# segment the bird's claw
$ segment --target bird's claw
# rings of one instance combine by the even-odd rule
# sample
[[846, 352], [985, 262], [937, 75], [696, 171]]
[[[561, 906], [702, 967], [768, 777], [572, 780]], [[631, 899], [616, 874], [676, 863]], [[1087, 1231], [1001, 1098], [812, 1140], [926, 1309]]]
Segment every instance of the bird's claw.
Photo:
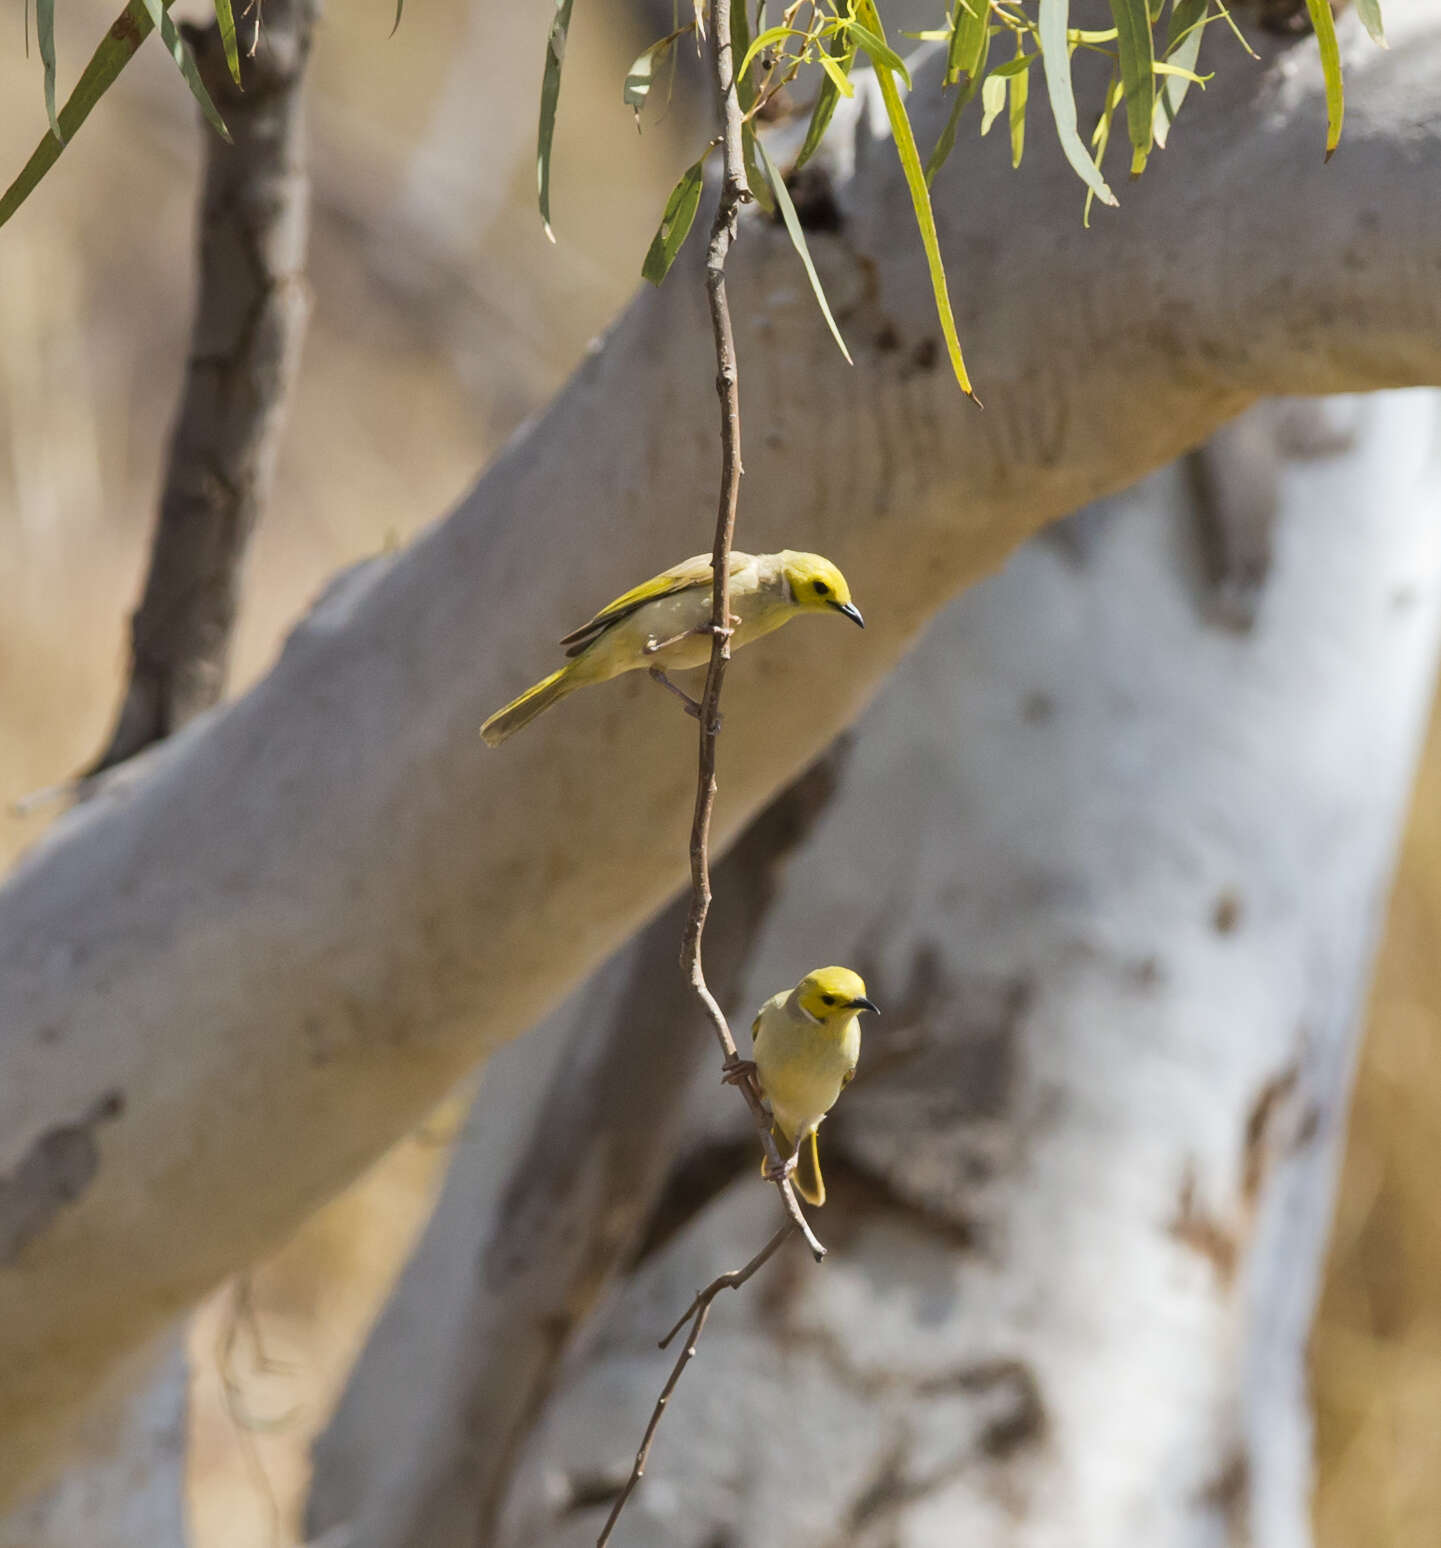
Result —
[[736, 1058], [729, 1061], [723, 1066], [722, 1079], [723, 1083], [737, 1085], [756, 1076], [757, 1067], [755, 1061]]
[[786, 1160], [778, 1164], [767, 1159], [764, 1171], [765, 1179], [769, 1182], [778, 1184], [788, 1180], [797, 1168], [799, 1158], [797, 1154], [793, 1154]]

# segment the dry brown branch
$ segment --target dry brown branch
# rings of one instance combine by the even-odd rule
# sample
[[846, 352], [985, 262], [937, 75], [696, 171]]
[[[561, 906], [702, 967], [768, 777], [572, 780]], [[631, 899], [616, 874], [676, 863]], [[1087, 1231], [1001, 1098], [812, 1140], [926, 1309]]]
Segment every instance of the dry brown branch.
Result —
[[597, 1548], [604, 1548], [629, 1497], [643, 1475], [650, 1448], [664, 1412], [686, 1366], [694, 1356], [715, 1297], [725, 1288], [738, 1288], [745, 1283], [766, 1263], [792, 1231], [793, 1223], [788, 1220], [772, 1236], [763, 1248], [741, 1269], [728, 1271], [718, 1276], [698, 1293], [688, 1309], [660, 1342], [659, 1347], [664, 1350], [687, 1322], [691, 1323], [690, 1332], [652, 1412], [630, 1475], [616, 1500], [597, 1540]]
[[223, 692], [247, 548], [270, 487], [309, 309], [303, 274], [308, 225], [309, 181], [305, 147], [303, 84], [317, 0], [270, 0], [262, 36], [256, 12], [256, 39], [242, 57], [241, 86], [230, 77], [218, 26], [185, 29], [204, 80], [234, 138], [228, 145], [202, 123], [206, 152], [198, 231], [199, 283], [189, 353], [142, 600], [131, 621], [131, 673], [109, 742], [88, 773], [93, 775], [126, 760], [217, 702]]

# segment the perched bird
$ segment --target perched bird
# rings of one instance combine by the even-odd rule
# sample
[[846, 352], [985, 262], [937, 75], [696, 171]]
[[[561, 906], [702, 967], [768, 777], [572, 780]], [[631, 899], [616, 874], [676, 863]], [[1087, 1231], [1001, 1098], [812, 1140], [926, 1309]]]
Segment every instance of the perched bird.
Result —
[[[774, 1117], [773, 1137], [786, 1167], [794, 1167], [794, 1182], [803, 1197], [816, 1207], [824, 1204], [826, 1195], [818, 1160], [816, 1129], [855, 1073], [860, 1049], [860, 1013], [879, 1009], [866, 995], [865, 981], [849, 968], [830, 965], [807, 974], [791, 991], [778, 993], [763, 1004], [752, 1027], [755, 1073]], [[772, 1176], [767, 1162], [762, 1173]]]
[[[712, 572], [711, 555], [694, 556], [625, 593], [561, 641], [570, 661], [490, 717], [481, 729], [483, 740], [495, 747], [575, 689], [606, 681], [631, 670], [646, 668], [696, 710], [698, 706], [666, 677], [664, 668], [684, 670], [706, 664], [711, 649]], [[865, 627], [843, 575], [830, 561], [816, 554], [787, 550], [759, 556], [733, 552], [730, 561], [733, 649], [776, 630], [796, 614], [837, 612]]]

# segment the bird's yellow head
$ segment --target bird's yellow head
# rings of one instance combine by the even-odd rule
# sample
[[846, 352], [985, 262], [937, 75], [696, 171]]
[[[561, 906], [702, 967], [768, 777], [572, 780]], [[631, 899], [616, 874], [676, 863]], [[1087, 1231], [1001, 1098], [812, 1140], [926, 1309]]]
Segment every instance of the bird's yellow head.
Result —
[[878, 1013], [878, 1008], [867, 996], [864, 980], [852, 970], [837, 965], [815, 970], [802, 979], [793, 994], [798, 1006], [817, 1021], [822, 1022], [859, 1011]]
[[864, 627], [864, 617], [852, 601], [849, 585], [838, 568], [824, 557], [813, 553], [786, 551], [784, 558], [784, 571], [792, 599], [798, 609], [805, 611], [836, 611], [848, 617], [860, 627]]

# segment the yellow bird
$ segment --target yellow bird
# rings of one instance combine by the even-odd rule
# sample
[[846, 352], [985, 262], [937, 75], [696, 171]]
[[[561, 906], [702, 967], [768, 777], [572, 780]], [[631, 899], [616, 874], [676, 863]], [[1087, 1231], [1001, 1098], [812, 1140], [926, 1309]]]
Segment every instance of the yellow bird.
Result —
[[[665, 668], [684, 670], [704, 665], [710, 659], [712, 576], [711, 555], [690, 558], [623, 594], [560, 642], [571, 660], [489, 718], [481, 729], [482, 738], [495, 747], [552, 705], [579, 688], [609, 680], [625, 672], [643, 668], [687, 701], [693, 713], [699, 706], [666, 678]], [[766, 635], [799, 614], [835, 611], [865, 627], [844, 576], [830, 561], [816, 554], [787, 550], [768, 555], [731, 554], [732, 649]]]
[[[864, 980], [851, 969], [830, 965], [807, 974], [792, 990], [775, 994], [761, 1007], [752, 1028], [756, 1076], [774, 1117], [773, 1137], [788, 1171], [794, 1169], [794, 1183], [804, 1198], [817, 1207], [824, 1204], [826, 1195], [818, 1158], [816, 1130], [856, 1071], [860, 1048], [860, 1013], [879, 1009], [867, 996]], [[762, 1172], [771, 1178], [768, 1162]]]

